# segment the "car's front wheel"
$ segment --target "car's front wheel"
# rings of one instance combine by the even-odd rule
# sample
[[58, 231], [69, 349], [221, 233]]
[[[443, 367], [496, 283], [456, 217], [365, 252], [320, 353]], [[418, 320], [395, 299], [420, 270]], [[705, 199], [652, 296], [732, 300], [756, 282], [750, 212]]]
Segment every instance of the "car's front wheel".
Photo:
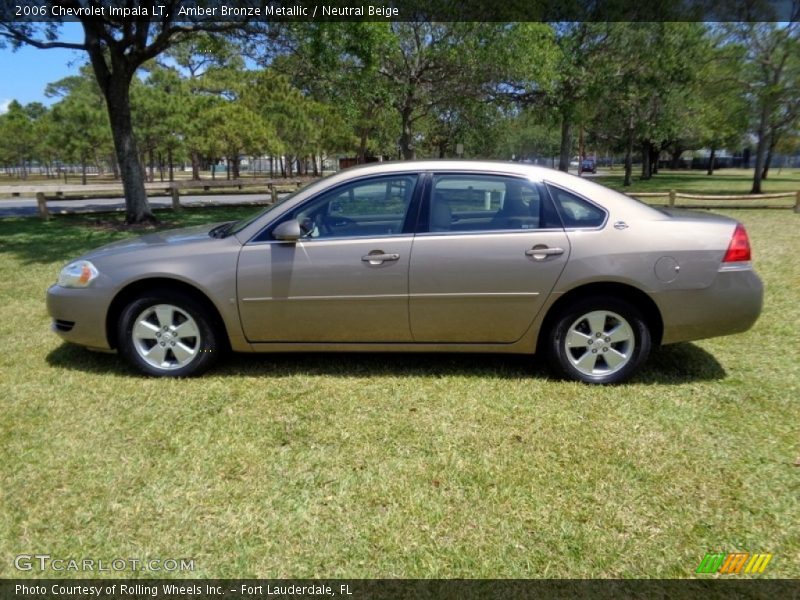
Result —
[[547, 339], [547, 354], [550, 364], [558, 374], [567, 378], [584, 382], [604, 384], [616, 383], [628, 378], [639, 367], [649, 354], [651, 346], [651, 337], [648, 324], [636, 307], [625, 301], [609, 297], [596, 297], [576, 302], [562, 310], [553, 323]]
[[190, 296], [176, 291], [164, 290], [142, 295], [130, 302], [123, 311], [119, 323], [118, 336], [120, 353], [135, 367], [148, 375], [175, 377], [193, 376], [204, 372], [217, 361], [220, 347], [217, 333], [205, 307]]

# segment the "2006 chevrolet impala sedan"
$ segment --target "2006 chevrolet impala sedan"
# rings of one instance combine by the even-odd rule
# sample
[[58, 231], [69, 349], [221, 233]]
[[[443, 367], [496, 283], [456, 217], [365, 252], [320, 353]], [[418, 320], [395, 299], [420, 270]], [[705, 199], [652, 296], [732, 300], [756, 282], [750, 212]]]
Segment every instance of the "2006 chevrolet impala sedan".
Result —
[[644, 362], [653, 346], [746, 331], [756, 320], [762, 305], [762, 283], [752, 268], [749, 240], [742, 225], [723, 216], [654, 208], [589, 181], [553, 170], [511, 163], [455, 161], [381, 163], [347, 170], [312, 184], [250, 219], [153, 234], [104, 246], [67, 265], [47, 294], [54, 330], [65, 340], [97, 349], [116, 349], [139, 370], [156, 376], [188, 376], [204, 372], [228, 349], [243, 352], [304, 351], [413, 351], [543, 353], [560, 376], [591, 383], [613, 383], [627, 378]]

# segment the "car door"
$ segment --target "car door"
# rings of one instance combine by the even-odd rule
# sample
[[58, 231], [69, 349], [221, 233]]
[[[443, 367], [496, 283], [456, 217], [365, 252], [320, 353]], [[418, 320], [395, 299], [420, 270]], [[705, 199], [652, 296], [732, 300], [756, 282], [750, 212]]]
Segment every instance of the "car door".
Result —
[[406, 342], [411, 340], [408, 312], [408, 271], [413, 235], [409, 215], [415, 202], [418, 174], [404, 174], [375, 177], [348, 183], [310, 199], [284, 216], [269, 229], [289, 219], [298, 219], [305, 235], [295, 242], [281, 242], [271, 238], [268, 231], [254, 243], [246, 244], [240, 255], [237, 278], [237, 291], [240, 314], [246, 338], [253, 342]]
[[510, 343], [520, 339], [530, 325], [556, 283], [569, 257], [570, 244], [544, 186], [514, 176], [461, 173], [434, 173], [420, 218], [420, 230], [415, 238], [409, 273], [409, 308], [413, 339], [418, 342], [464, 343]]

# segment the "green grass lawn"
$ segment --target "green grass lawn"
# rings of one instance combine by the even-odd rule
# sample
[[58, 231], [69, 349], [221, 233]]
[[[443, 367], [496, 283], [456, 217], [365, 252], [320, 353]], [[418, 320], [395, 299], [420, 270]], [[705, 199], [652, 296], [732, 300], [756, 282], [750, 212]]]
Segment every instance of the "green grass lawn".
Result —
[[[635, 169], [632, 185], [628, 187], [623, 187], [624, 173], [619, 168], [612, 171], [600, 171], [595, 181], [617, 190], [627, 192], [667, 192], [672, 189], [685, 193], [730, 195], [741, 194], [749, 194], [752, 186], [753, 169], [726, 169], [716, 170], [712, 176], [707, 176], [704, 170], [662, 170], [649, 180], [643, 181], [638, 178], [639, 170]], [[762, 182], [763, 193], [774, 193], [788, 191], [795, 192], [800, 190], [800, 169], [772, 169], [767, 179]]]
[[[63, 263], [83, 251], [129, 234], [94, 226], [88, 217], [0, 220], [0, 506], [0, 578], [42, 574], [15, 572], [11, 560], [19, 553], [46, 553], [55, 558], [192, 558], [196, 577], [504, 577], [691, 577], [706, 552], [769, 552], [775, 554], [763, 577], [800, 577], [800, 348], [797, 343], [800, 314], [800, 216], [784, 210], [729, 211], [746, 225], [753, 241], [756, 266], [766, 284], [765, 312], [752, 330], [744, 334], [661, 349], [631, 383], [614, 387], [593, 387], [553, 380], [537, 360], [524, 357], [453, 355], [237, 355], [201, 380], [152, 380], [135, 375], [119, 358], [64, 345], [49, 330], [43, 294]], [[183, 222], [217, 221], [248, 213], [247, 209], [209, 209], [165, 217]]]

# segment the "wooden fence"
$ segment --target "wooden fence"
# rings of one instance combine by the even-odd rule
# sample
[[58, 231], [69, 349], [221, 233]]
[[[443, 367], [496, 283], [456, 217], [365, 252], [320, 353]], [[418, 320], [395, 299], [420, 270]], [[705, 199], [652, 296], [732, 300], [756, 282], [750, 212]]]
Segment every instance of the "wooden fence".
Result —
[[[671, 190], [667, 192], [631, 192], [627, 194], [632, 197], [639, 198], [653, 198], [664, 197], [668, 198], [668, 206], [673, 207], [682, 206], [678, 204], [679, 199], [707, 201], [763, 200], [785, 198], [795, 198], [793, 209], [795, 213], [800, 213], [800, 190], [766, 194], [726, 195], [691, 194]], [[699, 206], [693, 203], [692, 205], [682, 205], [689, 208], [719, 208], [725, 206], [719, 204], [711, 206]], [[760, 205], [750, 205], [749, 208], [771, 208], [770, 206]]]
[[[278, 200], [278, 193], [285, 191], [293, 191], [310, 182], [310, 178], [282, 179], [267, 179], [247, 178], [245, 179], [219, 180], [185, 180], [157, 183], [146, 183], [145, 188], [149, 196], [162, 192], [171, 196], [173, 210], [181, 209], [180, 194], [192, 191], [197, 192], [228, 188], [261, 190], [269, 192], [272, 203]], [[73, 184], [54, 186], [15, 186], [3, 190], [15, 196], [23, 194], [34, 194], [36, 198], [39, 214], [44, 219], [50, 219], [50, 212], [47, 205], [47, 201], [77, 199], [82, 198], [89, 194], [93, 195], [102, 194], [108, 197], [123, 197], [123, 185], [119, 184], [101, 184], [79, 185]]]

